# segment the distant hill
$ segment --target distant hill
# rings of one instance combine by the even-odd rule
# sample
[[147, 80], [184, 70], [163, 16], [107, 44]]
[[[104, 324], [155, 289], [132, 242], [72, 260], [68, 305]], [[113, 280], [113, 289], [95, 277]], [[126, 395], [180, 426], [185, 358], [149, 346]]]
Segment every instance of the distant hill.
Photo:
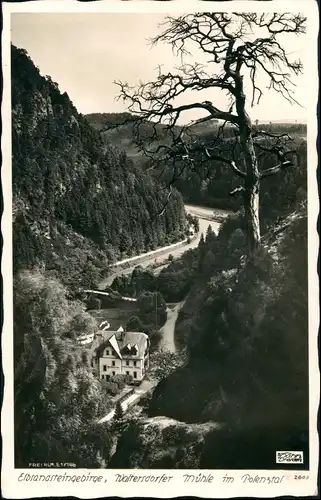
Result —
[[269, 123], [276, 124], [287, 125], [304, 126], [306, 129], [306, 119], [299, 119], [297, 120], [291, 119], [271, 120], [265, 119], [263, 120], [259, 120], [259, 124], [265, 124]]
[[[103, 139], [109, 141], [113, 144], [124, 149], [129, 157], [137, 161], [141, 161], [142, 157], [133, 141], [133, 125], [135, 122], [135, 116], [128, 112], [121, 113], [93, 113], [85, 115], [90, 123], [96, 130], [101, 132]], [[258, 127], [277, 132], [286, 132], [305, 137], [307, 130], [306, 123], [297, 123], [285, 120], [277, 121], [258, 121]], [[195, 122], [190, 128], [190, 132], [194, 135], [200, 138], [216, 131], [221, 124], [220, 121], [214, 121], [199, 123]], [[169, 144], [169, 139], [165, 140], [168, 133], [165, 126], [159, 123], [156, 127], [159, 142], [164, 141]], [[150, 137], [154, 130], [152, 123], [146, 122], [144, 127], [140, 127], [143, 139]], [[230, 136], [229, 131], [233, 130], [231, 126], [226, 126], [227, 134], [225, 135]], [[177, 125], [175, 128], [178, 134], [181, 127]], [[156, 141], [155, 148], [159, 144]]]
[[[175, 183], [176, 188], [180, 191], [186, 203], [197, 204], [226, 209], [238, 209], [240, 205], [240, 198], [232, 198], [227, 194], [238, 185], [239, 181], [233, 174], [228, 167], [217, 161], [202, 163], [198, 157], [195, 162], [192, 169], [188, 162], [177, 163], [180, 174]], [[139, 151], [133, 139], [133, 129], [134, 117], [129, 113], [95, 113], [86, 116], [95, 129], [100, 131], [103, 139], [107, 144], [110, 142], [117, 147], [121, 147], [134, 162], [142, 168], [150, 167], [151, 161]], [[294, 123], [264, 123], [257, 122], [257, 127], [275, 133], [289, 133], [293, 139], [289, 149], [297, 149], [300, 155], [299, 162], [306, 164], [306, 139], [307, 129], [306, 124]], [[190, 133], [195, 141], [212, 146], [218, 131], [218, 127], [223, 123], [216, 121], [196, 123], [190, 127]], [[283, 172], [274, 178], [268, 178], [261, 187], [262, 199], [265, 194], [265, 203], [270, 198], [275, 190], [279, 188], [281, 177], [292, 175], [302, 175], [302, 170], [297, 168], [297, 172]], [[225, 126], [223, 138], [215, 143], [219, 151], [226, 156], [230, 156], [234, 148], [234, 126]], [[168, 184], [173, 176], [172, 166], [167, 164], [149, 171], [157, 179], [161, 176]], [[156, 125], [157, 140], [153, 146], [154, 150], [161, 144], [170, 145], [170, 138], [164, 125]], [[274, 156], [258, 150], [261, 169], [268, 168], [274, 165], [276, 160]], [[149, 138], [154, 131], [153, 124], [146, 122], [141, 128], [143, 140]], [[264, 140], [261, 145], [269, 146], [269, 140]], [[305, 187], [305, 181], [302, 177], [302, 186]], [[180, 126], [176, 126], [177, 134], [180, 130]], [[239, 154], [236, 149], [235, 154]]]
[[[94, 113], [85, 115], [90, 124], [100, 133], [105, 145], [110, 143], [126, 151], [126, 155], [141, 166], [147, 164], [147, 160], [139, 150], [133, 139], [133, 126], [135, 122], [134, 116], [129, 113]], [[140, 126], [140, 130], [144, 139], [148, 139], [153, 133], [153, 123], [146, 122], [144, 126]], [[166, 142], [166, 131], [164, 125], [157, 125], [156, 128], [160, 140]], [[179, 131], [179, 127], [177, 127], [177, 131]], [[154, 146], [157, 147], [157, 142]]]

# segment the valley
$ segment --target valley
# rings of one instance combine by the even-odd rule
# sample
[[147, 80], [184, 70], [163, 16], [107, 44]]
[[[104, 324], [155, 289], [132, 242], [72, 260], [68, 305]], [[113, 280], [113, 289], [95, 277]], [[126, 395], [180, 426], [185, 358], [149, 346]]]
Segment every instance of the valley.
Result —
[[[187, 251], [197, 247], [202, 236], [205, 237], [208, 227], [211, 226], [215, 234], [220, 228], [221, 221], [227, 218], [230, 212], [226, 210], [214, 210], [208, 207], [185, 205], [186, 212], [198, 217], [199, 225], [199, 231], [191, 241], [165, 250], [161, 248], [154, 251], [152, 256], [139, 255], [130, 259], [130, 262], [126, 261], [124, 263], [125, 267], [122, 266], [122, 262], [117, 263], [117, 270], [113, 272], [106, 278], [101, 281], [96, 297], [100, 297], [101, 290], [111, 286], [116, 276], [131, 275], [137, 265], [143, 268], [147, 268], [153, 275], [157, 276], [162, 269], [169, 265], [168, 257], [173, 255], [173, 259], [178, 259]], [[166, 322], [161, 328], [160, 346], [166, 348], [172, 352], [176, 352], [174, 335], [176, 319], [183, 302], [171, 303], [167, 305], [167, 318]], [[98, 322], [107, 321], [111, 324], [111, 330], [116, 330], [124, 325], [129, 319], [132, 313], [131, 308], [124, 308], [125, 301], [118, 307], [107, 309], [102, 308], [91, 312]], [[91, 294], [95, 295], [94, 290]]]
[[[232, 100], [240, 91], [243, 74], [233, 88], [234, 71], [215, 82], [230, 94], [232, 107], [223, 113], [208, 101], [177, 107], [170, 103], [188, 88], [199, 90], [198, 68], [186, 66], [182, 78], [159, 74], [154, 83], [138, 86], [137, 93], [127, 84], [118, 84], [127, 112], [82, 114], [49, 75], [44, 77], [25, 49], [12, 45], [12, 152], [15, 416], [15, 465], [20, 468], [36, 462], [71, 462], [82, 468], [212, 469], [269, 468], [275, 465], [275, 449], [302, 450], [308, 458], [309, 413], [307, 263], [307, 144], [304, 124], [261, 124]], [[216, 33], [230, 20], [191, 13], [185, 23], [204, 22]], [[229, 29], [232, 33], [238, 23], [253, 25], [253, 37], [263, 19], [235, 16]], [[198, 120], [179, 125], [186, 108], [209, 115]], [[278, 62], [289, 63], [277, 45]], [[204, 77], [202, 91], [214, 82]], [[299, 15], [287, 22], [303, 23]], [[242, 92], [238, 96], [245, 106], [246, 100]], [[227, 61], [221, 74], [232, 64]]]
[[154, 273], [159, 272], [161, 268], [164, 268], [168, 262], [168, 258], [171, 254], [175, 258], [181, 257], [187, 250], [197, 248], [202, 234], [205, 235], [209, 225], [211, 225], [214, 232], [217, 232], [222, 221], [227, 218], [231, 212], [227, 210], [217, 209], [193, 205], [185, 205], [185, 209], [187, 213], [197, 217], [199, 222], [199, 231], [189, 242], [184, 240], [183, 244], [178, 243], [174, 246], [165, 250], [161, 248], [157, 249], [150, 255], [145, 256], [144, 254], [138, 255], [129, 261], [122, 262], [118, 262], [116, 268], [114, 267], [113, 272], [99, 283], [99, 289], [102, 290], [111, 285], [115, 277], [121, 275], [127, 275], [131, 274], [136, 265], [142, 266], [144, 268], [152, 268]]
[[[213, 228], [214, 233], [218, 233], [221, 221], [227, 218], [230, 212], [221, 210], [214, 210], [207, 207], [185, 205], [186, 212], [198, 218], [199, 224], [199, 232], [192, 238], [190, 242], [175, 246], [175, 248], [160, 249], [153, 251], [151, 256], [142, 254], [127, 260], [124, 263], [120, 262], [113, 268], [118, 270], [112, 274], [101, 282], [99, 288], [102, 290], [111, 285], [116, 276], [126, 275], [130, 275], [138, 264], [142, 269], [147, 268], [156, 277], [160, 269], [166, 267], [169, 263], [168, 256], [172, 255], [174, 259], [178, 259], [187, 251], [197, 247], [202, 237], [205, 238], [209, 226]], [[156, 349], [164, 350], [174, 354], [178, 351], [175, 340], [175, 327], [179, 312], [183, 308], [184, 300], [178, 303], [168, 303], [166, 309], [167, 318], [164, 324], [159, 330], [159, 342]], [[117, 330], [125, 327], [133, 313], [132, 303], [128, 303], [126, 308], [126, 299], [119, 306], [107, 309], [101, 308], [101, 309], [89, 311], [97, 321], [100, 324], [108, 322], [108, 329], [113, 330]], [[145, 394], [153, 390], [158, 383], [148, 372], [144, 381], [121, 403], [125, 413], [136, 405]], [[108, 414], [100, 419], [98, 423], [104, 423], [113, 419], [114, 415], [114, 410], [110, 410]], [[100, 297], [102, 292], [98, 290], [96, 294], [91, 290], [93, 296]], [[130, 386], [123, 388], [124, 393], [130, 389]]]

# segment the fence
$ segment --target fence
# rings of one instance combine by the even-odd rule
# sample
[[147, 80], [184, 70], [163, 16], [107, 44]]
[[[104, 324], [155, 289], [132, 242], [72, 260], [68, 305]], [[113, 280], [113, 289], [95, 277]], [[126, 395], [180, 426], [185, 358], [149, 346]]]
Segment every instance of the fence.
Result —
[[120, 403], [121, 403], [125, 400], [130, 396], [135, 393], [135, 388], [130, 389], [128, 392], [127, 392], [123, 394], [123, 395], [116, 399], [115, 398], [115, 402]]

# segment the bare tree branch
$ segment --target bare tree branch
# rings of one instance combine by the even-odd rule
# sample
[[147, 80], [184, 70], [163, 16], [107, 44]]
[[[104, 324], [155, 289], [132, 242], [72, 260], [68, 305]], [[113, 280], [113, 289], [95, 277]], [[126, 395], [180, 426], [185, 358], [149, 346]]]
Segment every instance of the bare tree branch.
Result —
[[[244, 185], [232, 190], [231, 196], [244, 191], [248, 195], [243, 197], [250, 245], [253, 250], [260, 241], [259, 212], [259, 190], [260, 180], [294, 164], [288, 157], [294, 153], [286, 150], [284, 142], [290, 140], [289, 134], [276, 134], [253, 127], [247, 108], [257, 105], [264, 95], [266, 87], [279, 94], [292, 104], [297, 104], [293, 77], [303, 73], [302, 62], [291, 57], [282, 45], [282, 37], [291, 34], [304, 34], [306, 30], [306, 19], [304, 15], [293, 13], [211, 13], [194, 13], [173, 17], [167, 17], [161, 33], [151, 40], [152, 45], [163, 43], [170, 45], [175, 55], [179, 56], [181, 65], [172, 72], [164, 73], [160, 67], [155, 80], [132, 87], [126, 83], [116, 82], [120, 90], [119, 98], [123, 99], [133, 117], [133, 135], [138, 148], [156, 162], [168, 163], [173, 169], [173, 176], [169, 184], [170, 190], [177, 177], [187, 168], [192, 171], [206, 160], [220, 162], [229, 166], [235, 175], [244, 179]], [[211, 142], [203, 139], [203, 145], [193, 129], [195, 124], [220, 121], [220, 126], [210, 128]], [[277, 157], [277, 165], [260, 173], [258, 159], [267, 154]], [[190, 94], [202, 94], [205, 90], [217, 92], [212, 101], [201, 98], [190, 101]], [[204, 115], [189, 125], [182, 125], [185, 115], [191, 111]], [[234, 142], [224, 136], [226, 123], [231, 126], [234, 134]], [[195, 47], [199, 50], [201, 62], [191, 63], [191, 55]], [[217, 94], [220, 89], [228, 98], [228, 105], [223, 106]], [[249, 80], [251, 87], [250, 100], [246, 94], [244, 82]], [[273, 139], [269, 145], [267, 139]]]
[[265, 170], [260, 173], [260, 177], [263, 178], [273, 175], [279, 172], [283, 169], [294, 165], [291, 161], [287, 160], [271, 168]]
[[233, 196], [242, 192], [245, 192], [245, 190], [244, 186], [240, 186], [234, 189], [230, 192], [229, 193], [230, 196]]
[[232, 169], [235, 174], [241, 177], [246, 177], [246, 173], [242, 171], [236, 166], [235, 162], [229, 159], [216, 154], [210, 154], [208, 148], [205, 148], [205, 152], [207, 155], [209, 159], [214, 160], [220, 161], [224, 163], [229, 165]]
[[[259, 102], [263, 92], [256, 84], [256, 77], [259, 70], [263, 71], [269, 78], [271, 88], [280, 93], [291, 102], [295, 102], [293, 92], [289, 87], [291, 83], [290, 77], [291, 73], [298, 74], [302, 72], [302, 63], [298, 61], [291, 61], [283, 48], [276, 38], [281, 34], [290, 33], [305, 33], [305, 17], [299, 14], [269, 14], [235, 13], [231, 14], [223, 13], [203, 13], [199, 14], [190, 14], [176, 18], [169, 17], [163, 25], [168, 27], [163, 33], [152, 40], [152, 45], [160, 42], [171, 43], [174, 53], [182, 56], [190, 54], [189, 45], [196, 44], [203, 52], [212, 56], [209, 62], [218, 66], [223, 63], [223, 72], [218, 71], [215, 77], [217, 83], [220, 81], [228, 84], [231, 93], [235, 92], [235, 81], [243, 65], [248, 67], [253, 88], [252, 104]], [[253, 26], [262, 31], [265, 36], [258, 37], [253, 39]], [[244, 42], [236, 47], [236, 41]], [[240, 19], [238, 23], [234, 22], [236, 18]]]
[[288, 133], [283, 133], [279, 134], [259, 129], [253, 129], [253, 133], [252, 134], [253, 138], [258, 137], [256, 136], [261, 136], [278, 139], [285, 138], [289, 140], [293, 140]]

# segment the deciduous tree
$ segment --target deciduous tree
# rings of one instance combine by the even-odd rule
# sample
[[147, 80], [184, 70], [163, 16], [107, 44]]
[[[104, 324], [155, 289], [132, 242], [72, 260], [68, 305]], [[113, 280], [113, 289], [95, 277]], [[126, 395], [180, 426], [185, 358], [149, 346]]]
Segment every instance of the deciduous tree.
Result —
[[[163, 32], [151, 40], [152, 46], [162, 42], [171, 45], [175, 54], [181, 58], [181, 63], [177, 71], [163, 74], [161, 68], [155, 80], [133, 87], [123, 82], [116, 82], [120, 88], [120, 95], [128, 105], [133, 123], [134, 137], [140, 149], [157, 161], [172, 162], [173, 174], [170, 186], [178, 179], [187, 164], [193, 169], [204, 161], [213, 160], [219, 164], [227, 165], [241, 181], [241, 185], [230, 192], [231, 196], [242, 195], [249, 254], [253, 255], [260, 243], [259, 196], [261, 180], [295, 164], [295, 152], [288, 147], [290, 138], [287, 133], [275, 134], [252, 122], [247, 109], [260, 102], [266, 87], [280, 95], [291, 103], [296, 103], [293, 87], [292, 77], [303, 72], [301, 60], [293, 60], [287, 53], [283, 45], [284, 37], [304, 34], [306, 29], [306, 19], [302, 14], [282, 13], [195, 13], [175, 17], [168, 17], [163, 26]], [[182, 115], [192, 110], [200, 110], [204, 115], [196, 123], [209, 122], [215, 124], [211, 146], [192, 137], [192, 124], [176, 127]], [[216, 88], [228, 96], [228, 106], [223, 110], [217, 102], [209, 100]], [[275, 157], [275, 165], [262, 171], [260, 167], [260, 156], [269, 153]], [[228, 145], [227, 151], [222, 151], [222, 137], [228, 125], [232, 141]], [[154, 130], [147, 143], [141, 133], [148, 121], [152, 122]], [[198, 60], [207, 59], [204, 64], [190, 62], [191, 50], [198, 49]], [[195, 99], [194, 94], [203, 95], [208, 94], [207, 100]], [[162, 144], [160, 135], [164, 136], [164, 128], [164, 124], [168, 134]], [[189, 97], [192, 96], [190, 103], [178, 104]]]

